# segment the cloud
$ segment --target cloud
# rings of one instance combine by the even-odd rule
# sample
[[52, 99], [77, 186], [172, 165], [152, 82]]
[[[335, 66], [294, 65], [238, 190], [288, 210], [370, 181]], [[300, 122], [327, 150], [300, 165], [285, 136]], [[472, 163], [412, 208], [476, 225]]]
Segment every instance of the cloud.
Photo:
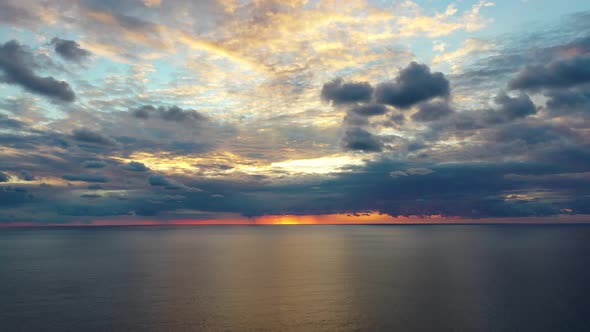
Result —
[[72, 138], [77, 141], [101, 145], [111, 146], [116, 144], [115, 140], [102, 134], [88, 129], [83, 128], [81, 129], [75, 129], [72, 133]]
[[430, 102], [419, 105], [418, 111], [412, 115], [412, 120], [420, 122], [428, 122], [435, 121], [447, 116], [452, 115], [453, 111], [447, 102], [441, 101], [433, 101], [435, 102]]
[[6, 116], [2, 114], [0, 114], [0, 128], [20, 129], [26, 125], [22, 122], [14, 119], [11, 119]]
[[203, 115], [196, 111], [192, 110], [184, 110], [175, 106], [173, 106], [167, 109], [160, 109], [160, 116], [163, 120], [170, 121], [178, 122], [191, 121], [201, 121], [205, 119]]
[[33, 72], [34, 63], [32, 54], [16, 41], [13, 40], [0, 45], [0, 70], [4, 73], [0, 78], [0, 82], [18, 85], [31, 92], [66, 102], [73, 102], [75, 99], [75, 94], [68, 83], [57, 80], [51, 76], [43, 77], [38, 75]]
[[145, 105], [132, 111], [132, 115], [137, 118], [142, 119], [148, 119], [154, 116], [166, 121], [177, 122], [201, 122], [207, 120], [207, 117], [200, 113], [194, 110], [184, 110], [176, 106], [172, 106], [168, 108], [161, 106], [156, 108], [155, 106], [149, 105]]
[[348, 150], [357, 150], [367, 152], [381, 152], [383, 148], [382, 142], [375, 136], [369, 132], [361, 128], [355, 127], [347, 129], [345, 135], [343, 139], [344, 148]]
[[368, 116], [364, 115], [359, 115], [351, 110], [346, 113], [346, 114], [343, 120], [343, 124], [348, 127], [356, 126], [357, 127], [365, 127], [369, 125], [369, 120]]
[[[453, 71], [460, 70], [460, 68], [465, 62], [467, 58], [489, 52], [494, 48], [494, 43], [488, 40], [483, 40], [471, 38], [467, 38], [457, 50], [438, 54], [433, 59], [432, 63], [435, 65], [445, 62], [449, 63]], [[439, 46], [442, 44], [435, 44], [435, 46]], [[443, 48], [440, 52], [444, 52]]]
[[355, 106], [350, 110], [354, 113], [361, 116], [371, 116], [382, 115], [386, 113], [388, 108], [384, 105], [380, 104], [366, 104], [364, 105], [359, 105]]
[[19, 187], [6, 186], [2, 186], [0, 189], [0, 206], [3, 206], [3, 212], [0, 216], [0, 222], [7, 217], [9, 217], [8, 213], [9, 209], [23, 204], [31, 201], [33, 197], [26, 189]]
[[391, 177], [395, 178], [404, 176], [408, 176], [408, 172], [407, 174], [406, 172], [397, 170], [398, 171], [392, 171], [390, 174]]
[[408, 108], [418, 103], [429, 100], [436, 97], [448, 97], [450, 93], [450, 89], [449, 82], [441, 72], [431, 73], [430, 68], [423, 64], [412, 62], [408, 67], [401, 69], [394, 81], [379, 84], [375, 89], [375, 97], [377, 102], [401, 108]]
[[373, 89], [369, 83], [365, 82], [360, 82], [344, 83], [343, 78], [337, 78], [332, 81], [324, 84], [321, 91], [321, 97], [323, 101], [331, 101], [334, 105], [360, 102], [367, 102], [371, 100]]
[[397, 23], [399, 26], [399, 33], [405, 36], [424, 35], [431, 37], [436, 37], [448, 35], [458, 30], [475, 31], [481, 29], [494, 20], [487, 19], [481, 15], [481, 9], [496, 5], [492, 2], [482, 0], [476, 3], [470, 8], [463, 11], [461, 15], [457, 15], [459, 11], [455, 4], [449, 4], [444, 12], [438, 12], [433, 15], [428, 15], [424, 13], [422, 8], [415, 1], [402, 1], [398, 2], [397, 6], [402, 12], [398, 14]]
[[546, 105], [550, 113], [557, 115], [562, 115], [579, 112], [590, 112], [590, 89], [570, 89], [568, 90], [558, 90], [548, 91], [545, 95], [548, 99]]
[[[406, 36], [443, 35], [484, 25], [489, 21], [477, 13], [486, 3], [470, 9], [463, 4], [398, 12], [399, 6], [419, 6], [408, 0], [391, 4], [361, 1], [345, 8], [338, 2], [231, 1], [233, 9], [218, 8], [216, 2], [162, 1], [159, 6], [147, 7], [140, 2], [85, 0], [76, 6], [58, 1], [47, 7], [33, 2], [8, 0], [23, 11], [12, 10], [14, 21], [7, 20], [6, 1], [0, 1], [0, 21], [17, 28], [14, 36], [36, 36], [19, 60], [37, 76], [68, 76], [80, 102], [75, 104], [49, 103], [35, 96], [14, 94], [15, 84], [0, 101], [0, 169], [13, 177], [0, 187], [0, 219], [42, 222], [88, 221], [103, 218], [113, 220], [143, 216], [165, 220], [223, 213], [248, 215], [381, 212], [396, 215], [437, 213], [466, 216], [514, 216], [554, 214], [565, 208], [577, 213], [589, 210], [588, 83], [499, 92], [529, 64], [548, 69], [553, 63], [587, 56], [589, 42], [571, 40], [590, 31], [568, 24], [558, 32], [511, 35], [453, 46], [452, 39], [437, 38], [457, 50], [432, 59], [448, 72], [408, 60], [428, 61], [433, 56]], [[67, 45], [101, 56], [87, 71], [56, 52], [56, 44], [44, 44], [54, 36], [74, 39]], [[23, 169], [38, 177], [33, 184], [16, 179]], [[48, 28], [48, 21], [69, 29], [66, 36]], [[23, 24], [31, 12], [34, 24]], [[286, 39], [283, 31], [298, 31]], [[181, 13], [197, 13], [198, 20]], [[87, 180], [109, 180], [106, 184]]]
[[109, 182], [109, 179], [103, 175], [97, 174], [73, 174], [69, 175], [65, 175], [61, 178], [70, 181], [94, 182], [103, 183]]
[[145, 172], [150, 170], [146, 165], [140, 162], [134, 161], [133, 161], [123, 166], [123, 169], [130, 171], [137, 172]]
[[8, 175], [2, 172], [0, 172], [0, 182], [8, 182], [10, 178]]
[[27, 10], [23, 8], [17, 7], [7, 2], [3, 1], [0, 4], [0, 22], [4, 22], [17, 25], [30, 24], [36, 22], [36, 17]]
[[27, 181], [32, 181], [36, 179], [35, 176], [31, 175], [29, 172], [25, 171], [21, 171], [18, 176], [20, 180]]
[[516, 78], [509, 82], [509, 88], [513, 89], [532, 90], [537, 90], [547, 88], [566, 88], [590, 82], [590, 56], [577, 56], [566, 59], [555, 61], [547, 65], [543, 65], [527, 66], [520, 72]]
[[391, 171], [389, 175], [394, 178], [403, 177], [414, 175], [419, 175], [419, 176], [423, 175], [427, 175], [435, 172], [432, 169], [419, 167], [420, 168], [409, 168], [403, 171], [398, 170], [396, 171]]
[[163, 0], [143, 0], [143, 3], [148, 7], [157, 7], [161, 5], [162, 1]]
[[424, 168], [408, 168], [407, 170], [406, 168], [406, 173], [410, 175], [426, 175], [430, 174], [434, 172], [432, 169]]
[[499, 106], [499, 108], [488, 113], [488, 122], [495, 123], [508, 122], [517, 119], [523, 118], [531, 115], [536, 114], [537, 110], [535, 105], [528, 95], [524, 93], [520, 93], [515, 97], [511, 97], [505, 93], [501, 93], [496, 96], [494, 100]]
[[51, 40], [51, 45], [55, 46], [54, 47], [54, 51], [60, 55], [64, 59], [69, 61], [80, 62], [88, 58], [91, 54], [88, 50], [82, 49], [78, 43], [72, 40], [68, 40], [62, 39], [56, 37]]
[[145, 105], [132, 111], [132, 115], [137, 118], [142, 119], [149, 119], [150, 115], [152, 112], [156, 112], [157, 109], [153, 106], [149, 105]]
[[548, 144], [555, 141], [568, 142], [575, 142], [578, 136], [573, 130], [566, 126], [550, 123], [513, 123], [502, 127], [490, 133], [489, 138], [496, 142], [508, 143], [517, 142], [520, 144], [524, 143], [528, 145], [527, 148], [532, 149], [531, 145], [540, 144]]
[[87, 160], [83, 162], [82, 165], [85, 168], [103, 168], [107, 166], [107, 164], [105, 161], [99, 160]]
[[152, 186], [171, 186], [172, 182], [164, 176], [159, 174], [153, 174], [148, 177], [148, 183]]

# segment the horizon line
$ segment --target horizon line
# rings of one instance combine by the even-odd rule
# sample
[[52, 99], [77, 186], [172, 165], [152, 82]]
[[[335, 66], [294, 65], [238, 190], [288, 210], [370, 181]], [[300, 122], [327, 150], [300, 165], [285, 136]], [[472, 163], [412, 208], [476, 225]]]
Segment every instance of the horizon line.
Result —
[[446, 217], [438, 215], [432, 216], [394, 216], [372, 212], [360, 214], [331, 214], [309, 215], [267, 215], [255, 217], [244, 217], [209, 219], [141, 219], [131, 218], [109, 219], [98, 219], [86, 221], [77, 220], [69, 222], [54, 222], [46, 223], [27, 221], [0, 222], [0, 228], [30, 228], [72, 227], [149, 226], [190, 226], [225, 225], [229, 226], [236, 225], [269, 225], [273, 226], [282, 225], [495, 225], [501, 225], [512, 224], [517, 225], [552, 224], [556, 225], [575, 224], [590, 224], [590, 215], [583, 214], [573, 215], [506, 217], [494, 217], [468, 218], [456, 216], [450, 216]]

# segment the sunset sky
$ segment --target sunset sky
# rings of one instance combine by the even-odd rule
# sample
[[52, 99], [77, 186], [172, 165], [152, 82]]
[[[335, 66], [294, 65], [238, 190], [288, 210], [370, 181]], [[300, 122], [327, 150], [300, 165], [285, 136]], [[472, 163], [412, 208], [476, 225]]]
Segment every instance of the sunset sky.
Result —
[[181, 0], [0, 0], [0, 225], [104, 225], [154, 223], [368, 223], [422, 221], [587, 221], [590, 214], [590, 3], [583, 1], [517, 0], [511, 1], [432, 1]]

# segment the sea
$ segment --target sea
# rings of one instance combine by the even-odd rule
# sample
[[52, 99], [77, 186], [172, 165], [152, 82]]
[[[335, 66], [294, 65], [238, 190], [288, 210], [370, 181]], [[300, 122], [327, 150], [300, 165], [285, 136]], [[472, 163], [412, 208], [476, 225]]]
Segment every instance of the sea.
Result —
[[590, 331], [590, 226], [573, 225], [252, 225], [226, 226], [10, 228], [0, 229], [0, 331], [437, 331]]

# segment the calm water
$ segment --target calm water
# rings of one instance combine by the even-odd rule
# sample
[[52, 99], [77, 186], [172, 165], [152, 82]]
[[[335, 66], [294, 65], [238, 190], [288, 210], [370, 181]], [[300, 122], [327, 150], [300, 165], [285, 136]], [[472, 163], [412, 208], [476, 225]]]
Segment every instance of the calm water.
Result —
[[398, 331], [590, 331], [590, 226], [201, 226], [197, 227], [179, 227], [91, 228], [0, 230], [0, 331], [53, 331], [197, 330]]

